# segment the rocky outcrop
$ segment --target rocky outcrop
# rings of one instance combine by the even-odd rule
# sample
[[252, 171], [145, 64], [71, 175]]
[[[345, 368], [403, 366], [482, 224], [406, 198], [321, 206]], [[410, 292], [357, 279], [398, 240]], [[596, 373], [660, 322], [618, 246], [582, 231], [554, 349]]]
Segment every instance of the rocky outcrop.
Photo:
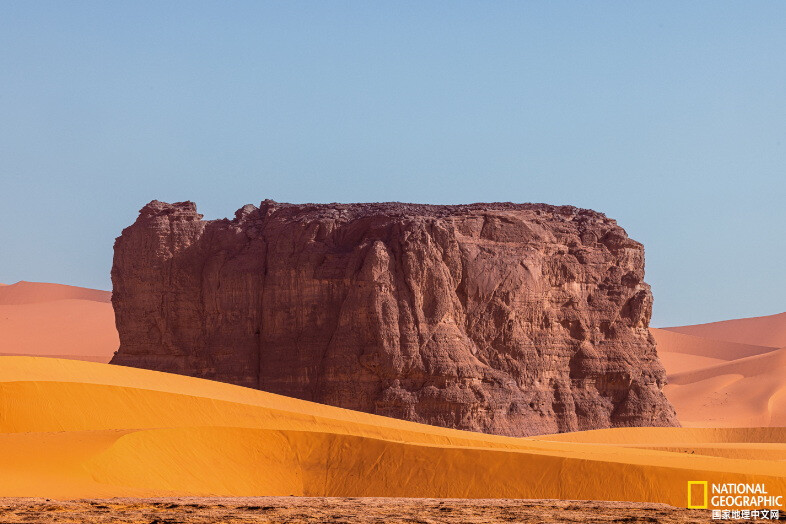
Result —
[[644, 249], [604, 214], [572, 207], [508, 203], [438, 206], [393, 203], [371, 204], [290, 205], [267, 201], [238, 209], [234, 219], [204, 221], [192, 201], [170, 204], [154, 201], [143, 208], [138, 218], [115, 242], [113, 301], [121, 343], [112, 363], [204, 377], [345, 408], [448, 427], [517, 436], [622, 426], [678, 426], [675, 412], [662, 393], [664, 373], [648, 328], [653, 298], [644, 277]]

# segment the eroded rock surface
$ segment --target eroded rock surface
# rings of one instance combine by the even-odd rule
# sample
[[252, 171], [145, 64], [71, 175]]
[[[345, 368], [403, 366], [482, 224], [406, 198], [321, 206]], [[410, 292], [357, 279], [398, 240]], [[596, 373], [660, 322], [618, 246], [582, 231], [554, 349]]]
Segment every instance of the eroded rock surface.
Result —
[[209, 378], [345, 408], [448, 427], [517, 436], [622, 426], [678, 426], [675, 412], [661, 391], [665, 376], [648, 329], [653, 297], [644, 277], [644, 248], [604, 214], [567, 206], [504, 203], [445, 206], [402, 204], [284, 204], [266, 200], [258, 207], [246, 205], [231, 219], [204, 221], [192, 202], [148, 204], [116, 241], [113, 270], [113, 299], [121, 345], [112, 363]]

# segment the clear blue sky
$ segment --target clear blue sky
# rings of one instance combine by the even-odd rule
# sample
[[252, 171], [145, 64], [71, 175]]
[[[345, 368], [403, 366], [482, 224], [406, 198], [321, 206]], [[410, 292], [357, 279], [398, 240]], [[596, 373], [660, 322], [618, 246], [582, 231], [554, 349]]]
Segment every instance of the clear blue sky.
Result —
[[292, 202], [406, 201], [438, 203], [489, 201], [542, 202], [589, 207], [609, 214], [647, 247], [647, 278], [656, 294], [653, 325], [662, 326], [777, 313], [786, 307], [786, 2], [344, 2], [195, 2], [44, 2], [0, 1], [0, 282], [47, 281], [108, 289], [113, 240], [148, 200], [194, 200], [209, 219], [229, 216], [242, 205], [267, 198]]

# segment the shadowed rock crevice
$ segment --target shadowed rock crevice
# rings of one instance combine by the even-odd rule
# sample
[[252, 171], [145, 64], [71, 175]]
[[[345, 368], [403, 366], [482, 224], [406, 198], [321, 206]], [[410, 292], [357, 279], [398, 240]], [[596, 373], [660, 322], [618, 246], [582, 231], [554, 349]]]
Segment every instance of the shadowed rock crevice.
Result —
[[204, 221], [192, 202], [169, 204], [153, 201], [141, 210], [139, 218], [116, 240], [113, 270], [113, 300], [121, 343], [112, 363], [198, 376], [351, 409], [443, 426], [516, 436], [619, 426], [677, 426], [675, 413], [661, 391], [665, 377], [647, 329], [653, 301], [644, 277], [644, 248], [602, 213], [565, 206], [503, 203], [443, 206], [392, 203], [368, 204], [291, 205], [266, 200], [258, 207], [245, 205], [231, 219]]

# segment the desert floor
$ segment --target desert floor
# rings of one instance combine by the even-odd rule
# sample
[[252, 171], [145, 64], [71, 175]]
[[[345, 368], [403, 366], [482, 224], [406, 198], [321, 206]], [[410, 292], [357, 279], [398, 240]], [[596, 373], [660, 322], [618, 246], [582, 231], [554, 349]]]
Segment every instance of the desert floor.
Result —
[[40, 499], [0, 499], [0, 521], [10, 523], [132, 523], [136, 524], [215, 523], [371, 523], [413, 524], [418, 523], [540, 523], [563, 522], [588, 523], [685, 523], [708, 522], [708, 510], [688, 510], [660, 504], [553, 500], [470, 499], [355, 498], [263, 497], [259, 498], [191, 498], [82, 500], [70, 501], [48, 501]]

